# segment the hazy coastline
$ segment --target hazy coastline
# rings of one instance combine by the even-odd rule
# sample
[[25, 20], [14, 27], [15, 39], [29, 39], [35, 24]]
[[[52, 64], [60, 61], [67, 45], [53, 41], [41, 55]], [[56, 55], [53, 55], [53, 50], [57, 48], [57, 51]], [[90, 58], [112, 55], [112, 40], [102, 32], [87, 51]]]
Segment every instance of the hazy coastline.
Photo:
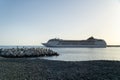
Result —
[[107, 47], [120, 47], [120, 45], [107, 45]]

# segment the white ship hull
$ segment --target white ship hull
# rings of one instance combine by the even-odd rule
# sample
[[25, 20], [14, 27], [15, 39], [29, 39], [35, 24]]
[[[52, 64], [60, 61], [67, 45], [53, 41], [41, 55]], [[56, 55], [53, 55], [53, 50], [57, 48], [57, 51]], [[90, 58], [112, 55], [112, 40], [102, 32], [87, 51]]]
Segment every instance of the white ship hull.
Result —
[[102, 45], [51, 45], [43, 44], [44, 46], [49, 47], [75, 47], [88, 48], [106, 48], [106, 46]]

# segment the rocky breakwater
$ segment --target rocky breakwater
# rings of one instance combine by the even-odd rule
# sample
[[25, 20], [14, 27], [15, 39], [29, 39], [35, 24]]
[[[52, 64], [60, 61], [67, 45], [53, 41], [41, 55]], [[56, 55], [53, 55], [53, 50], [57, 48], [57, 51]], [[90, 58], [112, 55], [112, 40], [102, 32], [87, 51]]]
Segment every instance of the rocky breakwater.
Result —
[[56, 56], [60, 55], [56, 52], [50, 49], [40, 48], [12, 48], [8, 49], [0, 49], [0, 55], [1, 57], [12, 58], [16, 58], [29, 57], [35, 57], [48, 56]]

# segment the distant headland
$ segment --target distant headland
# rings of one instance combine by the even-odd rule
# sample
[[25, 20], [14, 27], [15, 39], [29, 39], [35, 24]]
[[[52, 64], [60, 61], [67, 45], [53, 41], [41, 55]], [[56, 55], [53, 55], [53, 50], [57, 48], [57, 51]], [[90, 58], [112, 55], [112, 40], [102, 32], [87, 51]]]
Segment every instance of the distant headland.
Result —
[[107, 45], [107, 47], [120, 47], [120, 45]]

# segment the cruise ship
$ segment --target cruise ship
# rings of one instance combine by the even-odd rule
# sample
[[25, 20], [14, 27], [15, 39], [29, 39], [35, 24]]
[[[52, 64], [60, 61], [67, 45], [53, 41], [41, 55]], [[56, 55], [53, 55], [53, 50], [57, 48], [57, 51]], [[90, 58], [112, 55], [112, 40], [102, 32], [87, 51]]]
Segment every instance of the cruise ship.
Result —
[[88, 48], [86, 47], [91, 48], [105, 48], [107, 44], [106, 43], [103, 39], [97, 39], [93, 37], [90, 37], [86, 40], [70, 40], [56, 39], [56, 38], [48, 40], [48, 42], [46, 43], [42, 43], [44, 46], [49, 47], [82, 47], [85, 48], [83, 47]]

